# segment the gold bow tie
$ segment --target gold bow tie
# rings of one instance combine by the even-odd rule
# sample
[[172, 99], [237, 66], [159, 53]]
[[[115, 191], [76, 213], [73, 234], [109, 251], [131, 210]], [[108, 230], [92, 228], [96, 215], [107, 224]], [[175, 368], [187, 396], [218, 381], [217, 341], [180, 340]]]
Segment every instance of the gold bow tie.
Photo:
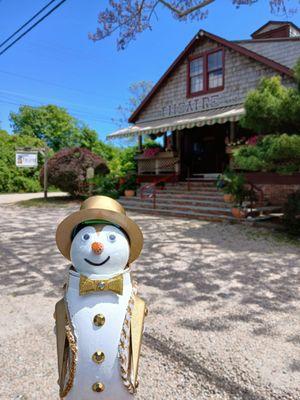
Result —
[[112, 291], [117, 294], [122, 295], [123, 293], [123, 274], [121, 274], [113, 278], [105, 280], [94, 280], [90, 279], [83, 275], [80, 276], [79, 289], [79, 294], [82, 295], [99, 291]]

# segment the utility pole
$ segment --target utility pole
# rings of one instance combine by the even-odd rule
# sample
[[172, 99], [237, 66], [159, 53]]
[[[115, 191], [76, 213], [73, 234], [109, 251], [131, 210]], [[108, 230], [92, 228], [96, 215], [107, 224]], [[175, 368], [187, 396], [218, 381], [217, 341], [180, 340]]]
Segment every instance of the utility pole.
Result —
[[47, 171], [48, 163], [48, 149], [47, 144], [44, 149], [44, 199], [47, 200], [48, 196], [48, 169]]

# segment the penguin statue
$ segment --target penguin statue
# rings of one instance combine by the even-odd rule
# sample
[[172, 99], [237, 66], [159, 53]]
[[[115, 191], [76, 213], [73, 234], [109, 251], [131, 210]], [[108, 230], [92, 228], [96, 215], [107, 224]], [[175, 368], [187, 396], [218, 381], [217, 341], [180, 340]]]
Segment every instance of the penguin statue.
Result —
[[140, 254], [143, 244], [143, 238], [140, 228], [127, 216], [123, 207], [115, 200], [105, 196], [93, 196], [84, 201], [79, 211], [70, 215], [59, 224], [56, 234], [57, 245], [62, 255], [71, 261], [64, 297], [56, 304], [54, 316], [56, 321], [56, 329], [60, 399], [73, 400], [132, 400], [138, 384], [138, 367], [144, 321], [147, 309], [145, 303], [137, 294], [136, 283], [131, 280], [130, 265]]

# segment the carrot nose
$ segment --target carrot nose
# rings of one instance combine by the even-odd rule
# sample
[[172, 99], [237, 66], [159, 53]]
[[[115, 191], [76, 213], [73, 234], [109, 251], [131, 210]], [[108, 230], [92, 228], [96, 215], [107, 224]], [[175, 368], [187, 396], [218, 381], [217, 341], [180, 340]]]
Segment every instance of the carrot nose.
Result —
[[99, 254], [101, 254], [104, 248], [103, 244], [99, 242], [93, 242], [91, 245], [91, 247], [94, 253]]

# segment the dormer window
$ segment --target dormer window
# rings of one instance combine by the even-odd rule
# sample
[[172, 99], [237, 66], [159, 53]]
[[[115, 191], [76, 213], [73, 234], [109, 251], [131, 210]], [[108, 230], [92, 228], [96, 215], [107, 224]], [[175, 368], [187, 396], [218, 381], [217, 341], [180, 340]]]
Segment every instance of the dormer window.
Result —
[[224, 86], [224, 53], [223, 49], [213, 51], [204, 53], [200, 55], [193, 56], [189, 59], [188, 66], [187, 92], [187, 96], [189, 97], [216, 91], [223, 90]]

